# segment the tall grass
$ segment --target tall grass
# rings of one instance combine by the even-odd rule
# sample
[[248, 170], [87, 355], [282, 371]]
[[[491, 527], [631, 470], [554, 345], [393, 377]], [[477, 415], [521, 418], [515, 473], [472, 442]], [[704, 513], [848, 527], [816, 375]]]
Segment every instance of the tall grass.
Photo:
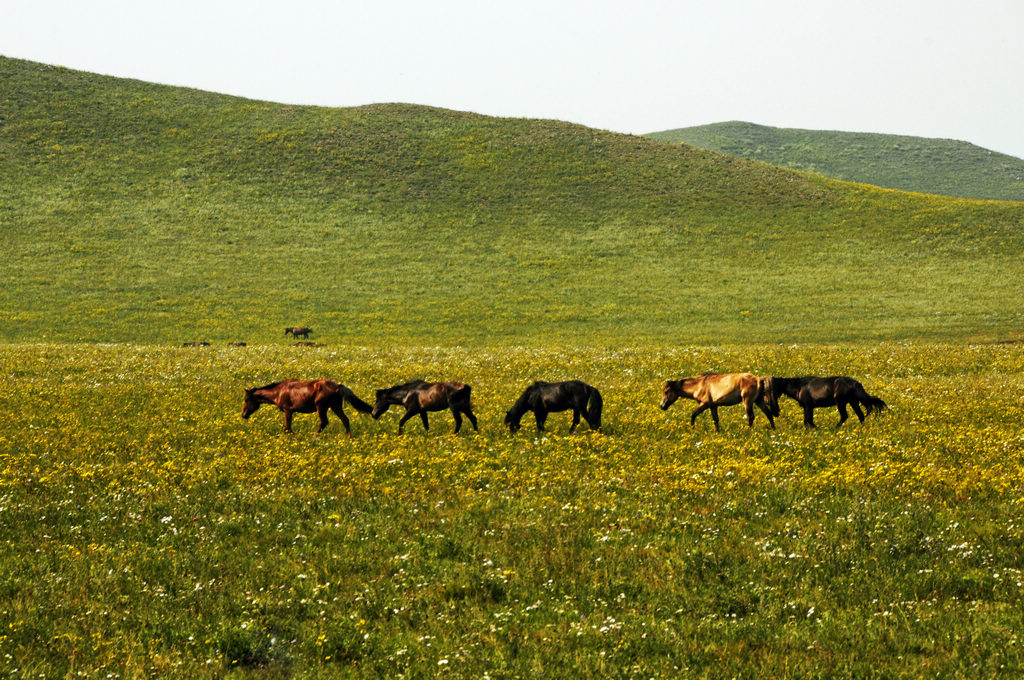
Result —
[[[860, 677], [1013, 677], [1021, 673], [1023, 530], [1020, 524], [1024, 366], [1019, 348], [939, 345], [511, 349], [218, 347], [198, 349], [113, 345], [17, 344], [0, 347], [0, 671], [5, 677], [512, 677], [561, 676]], [[242, 388], [282, 377], [332, 376], [366, 399], [374, 389], [413, 376], [471, 382], [482, 431], [453, 437], [450, 416], [434, 414], [429, 435], [414, 422], [398, 437], [395, 413], [377, 422], [355, 414], [351, 441], [336, 421], [316, 436], [314, 416], [296, 416], [294, 435], [283, 435], [280, 413], [262, 409], [248, 422], [239, 419]], [[775, 431], [760, 417], [749, 431], [740, 409], [723, 409], [720, 435], [705, 417], [690, 429], [686, 404], [658, 410], [660, 381], [712, 369], [786, 374], [849, 372], [890, 404], [890, 412], [834, 430], [835, 412], [818, 413], [819, 431], [803, 431], [801, 413], [787, 400]], [[543, 436], [526, 429], [512, 437], [499, 425], [504, 411], [530, 380], [580, 377], [598, 386], [605, 398], [605, 432], [568, 435], [568, 418], [553, 414]]]

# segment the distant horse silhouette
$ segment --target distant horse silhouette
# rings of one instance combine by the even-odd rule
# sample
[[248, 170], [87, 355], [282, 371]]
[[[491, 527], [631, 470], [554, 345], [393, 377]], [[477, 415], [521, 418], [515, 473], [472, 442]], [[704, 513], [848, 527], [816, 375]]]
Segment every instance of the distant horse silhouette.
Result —
[[326, 346], [322, 343], [320, 343], [313, 341], [299, 341], [295, 343], [294, 342], [294, 346], [301, 347], [321, 347]]
[[332, 410], [339, 417], [349, 437], [351, 437], [350, 422], [342, 408], [344, 401], [348, 401], [360, 413], [369, 413], [373, 410], [370, 405], [358, 399], [350, 389], [331, 380], [299, 380], [289, 379], [260, 387], [245, 390], [245, 394], [242, 415], [243, 419], [247, 419], [263, 404], [275, 404], [284, 414], [286, 432], [291, 432], [292, 413], [315, 413], [319, 414], [320, 424], [317, 432], [321, 432], [328, 424], [327, 410]]
[[228, 343], [228, 346], [235, 347], [246, 347], [247, 343], [243, 341], [234, 341]]
[[182, 344], [182, 347], [201, 347], [210, 346], [211, 343], [207, 341], [187, 341]]
[[[774, 377], [764, 379], [768, 382], [770, 397], [770, 405], [775, 415], [779, 414], [778, 396], [785, 395], [797, 401], [804, 408], [804, 426], [810, 428], [816, 427], [813, 418], [813, 409], [821, 407], [837, 406], [840, 418], [835, 427], [839, 427], [848, 419], [847, 406], [851, 407], [862, 424], [865, 419], [865, 414], [886, 409], [886, 402], [867, 393], [860, 382], [848, 376], [838, 376], [824, 377], [808, 376], [792, 378]], [[861, 411], [860, 405], [864, 405], [864, 412]]]
[[308, 338], [309, 334], [313, 332], [313, 329], [308, 327], [286, 327], [284, 333], [286, 336], [290, 334], [297, 339], [299, 337]]
[[691, 427], [699, 414], [706, 410], [711, 411], [716, 431], [720, 431], [720, 424], [717, 410], [719, 406], [725, 406], [743, 403], [747, 414], [748, 426], [752, 427], [754, 419], [753, 407], [756, 405], [767, 417], [771, 427], [775, 428], [773, 415], [765, 401], [765, 381], [752, 373], [738, 373], [722, 374], [708, 373], [703, 375], [674, 381], [670, 380], [665, 383], [660, 409], [666, 410], [681, 396], [697, 401], [699, 405], [691, 415]]
[[437, 411], [451, 409], [455, 424], [454, 433], [459, 433], [462, 422], [462, 413], [467, 416], [475, 430], [478, 430], [477, 419], [472, 411], [470, 386], [459, 382], [426, 382], [418, 379], [407, 383], [376, 391], [376, 401], [371, 414], [376, 420], [387, 411], [391, 405], [403, 405], [407, 411], [400, 420], [398, 430], [401, 434], [404, 424], [416, 414], [421, 417], [425, 430], [429, 430], [428, 411]]
[[527, 411], [533, 411], [535, 418], [538, 432], [543, 431], [547, 415], [551, 412], [559, 412], [571, 409], [573, 413], [573, 420], [569, 432], [573, 433], [583, 417], [594, 431], [601, 427], [602, 397], [597, 389], [579, 380], [552, 383], [540, 381], [535, 382], [526, 389], [506, 414], [504, 422], [512, 434], [521, 428], [521, 420]]

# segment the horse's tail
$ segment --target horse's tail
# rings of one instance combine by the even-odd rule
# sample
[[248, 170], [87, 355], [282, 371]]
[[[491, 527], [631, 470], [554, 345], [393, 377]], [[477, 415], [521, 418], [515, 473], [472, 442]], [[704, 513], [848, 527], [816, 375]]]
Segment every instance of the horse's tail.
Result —
[[601, 426], [601, 418], [603, 406], [603, 400], [599, 391], [592, 386], [588, 386], [588, 402], [587, 421], [592, 430], [599, 430]]
[[879, 398], [869, 395], [858, 381], [856, 384], [855, 396], [864, 406], [866, 414], [876, 411], [881, 411], [888, 408], [886, 403]]
[[758, 397], [762, 399], [767, 406], [770, 413], [774, 416], [780, 416], [780, 408], [774, 382], [775, 380], [774, 376], [759, 377], [758, 384]]
[[346, 387], [342, 387], [341, 392], [341, 397], [355, 408], [358, 412], [366, 414], [371, 413], [373, 409], [371, 405], [363, 401], [356, 396], [352, 390]]
[[464, 385], [463, 387], [459, 388], [452, 392], [449, 398], [449, 403], [453, 405], [464, 403], [466, 408], [471, 411], [472, 410], [471, 393], [471, 385]]

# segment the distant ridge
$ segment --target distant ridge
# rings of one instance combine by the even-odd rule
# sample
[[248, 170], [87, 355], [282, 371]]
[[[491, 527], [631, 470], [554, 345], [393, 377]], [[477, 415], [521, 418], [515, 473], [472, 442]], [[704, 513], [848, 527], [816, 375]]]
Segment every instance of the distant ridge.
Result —
[[887, 188], [968, 198], [1024, 201], [1024, 160], [982, 148], [962, 141], [882, 134], [778, 128], [736, 121], [652, 133], [645, 136], [662, 141], [686, 144], [785, 167], [813, 172], [837, 179], [871, 184]]

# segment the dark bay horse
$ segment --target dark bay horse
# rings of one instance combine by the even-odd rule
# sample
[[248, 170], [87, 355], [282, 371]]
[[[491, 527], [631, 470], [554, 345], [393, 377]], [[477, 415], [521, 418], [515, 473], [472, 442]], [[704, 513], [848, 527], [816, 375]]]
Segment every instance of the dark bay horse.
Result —
[[299, 337], [308, 338], [309, 334], [313, 332], [313, 329], [308, 327], [286, 327], [284, 333], [286, 336], [290, 334], [297, 339]]
[[407, 383], [376, 391], [376, 401], [371, 414], [374, 419], [378, 419], [392, 404], [405, 406], [406, 411], [399, 423], [398, 430], [401, 434], [404, 424], [416, 414], [421, 417], [425, 430], [429, 430], [428, 411], [452, 410], [455, 423], [454, 433], [459, 433], [462, 423], [462, 413], [467, 416], [475, 430], [478, 430], [477, 419], [472, 411], [470, 386], [459, 382], [426, 382], [418, 379]]
[[573, 411], [573, 420], [569, 432], [573, 433], [580, 422], [582, 416], [593, 430], [597, 430], [601, 427], [602, 397], [597, 389], [579, 380], [552, 383], [540, 381], [535, 382], [526, 389], [506, 414], [504, 421], [511, 433], [520, 430], [522, 418], [528, 410], [534, 413], [538, 432], [543, 431], [546, 418], [550, 412]]
[[[804, 408], [804, 426], [811, 428], [816, 427], [813, 420], [813, 412], [814, 408], [836, 406], [840, 416], [836, 428], [840, 427], [848, 418], [847, 406], [851, 407], [862, 424], [865, 419], [865, 412], [880, 411], [888, 407], [885, 402], [868, 394], [859, 381], [847, 376], [838, 376], [824, 377], [808, 376], [792, 378], [774, 377], [768, 378], [771, 406], [774, 414], [779, 415], [778, 396], [785, 395], [797, 401]], [[861, 409], [860, 405], [864, 405], [864, 413]]]
[[767, 417], [771, 427], [775, 428], [773, 415], [765, 401], [766, 393], [765, 380], [751, 373], [738, 373], [722, 374], [708, 373], [703, 375], [674, 381], [670, 380], [665, 383], [660, 409], [667, 410], [680, 396], [698, 401], [698, 406], [691, 415], [691, 427], [699, 414], [706, 410], [711, 411], [716, 431], [720, 431], [718, 407], [743, 403], [747, 414], [748, 426], [752, 427], [754, 419], [753, 407], [756, 405]]
[[327, 411], [332, 409], [342, 422], [349, 437], [351, 437], [350, 422], [342, 408], [344, 401], [348, 401], [360, 413], [369, 413], [373, 410], [370, 405], [357, 398], [350, 389], [333, 381], [324, 379], [308, 381], [290, 379], [257, 388], [247, 389], [245, 393], [242, 417], [247, 420], [262, 404], [275, 404], [285, 415], [285, 432], [291, 432], [292, 413], [317, 413], [320, 419], [319, 432], [325, 428], [328, 422]]

